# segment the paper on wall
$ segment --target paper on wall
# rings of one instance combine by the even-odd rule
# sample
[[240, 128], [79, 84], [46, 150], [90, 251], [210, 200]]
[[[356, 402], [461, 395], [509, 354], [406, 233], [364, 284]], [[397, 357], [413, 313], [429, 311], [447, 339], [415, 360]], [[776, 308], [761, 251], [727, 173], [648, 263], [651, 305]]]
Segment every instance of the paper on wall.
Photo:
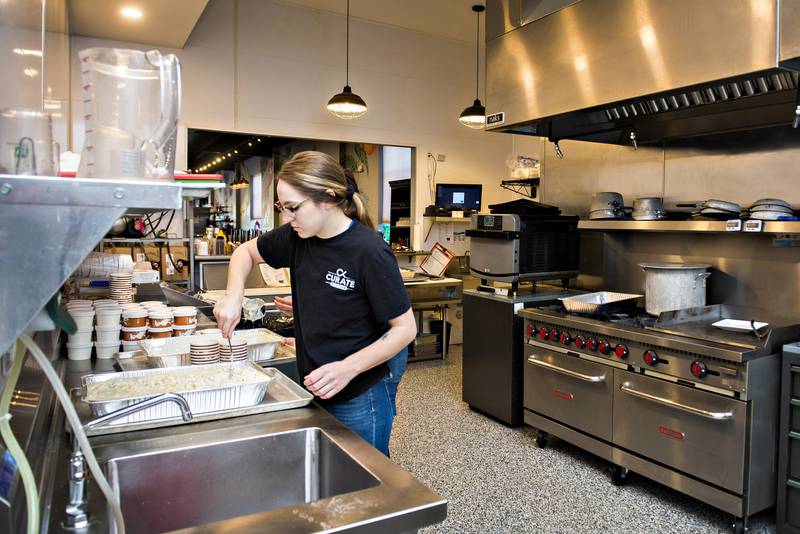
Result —
[[268, 287], [275, 287], [290, 286], [290, 277], [288, 268], [275, 269], [265, 263], [260, 263], [259, 267], [263, 280]]

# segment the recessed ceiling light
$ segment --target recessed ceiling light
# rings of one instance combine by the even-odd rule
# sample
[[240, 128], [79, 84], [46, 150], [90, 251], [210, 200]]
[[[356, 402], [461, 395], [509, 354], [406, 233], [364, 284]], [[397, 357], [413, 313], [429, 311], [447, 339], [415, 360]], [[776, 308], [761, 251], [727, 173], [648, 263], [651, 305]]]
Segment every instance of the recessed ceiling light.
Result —
[[143, 15], [142, 11], [137, 8], [133, 7], [126, 7], [121, 9], [121, 14], [125, 17], [133, 19], [140, 19]]

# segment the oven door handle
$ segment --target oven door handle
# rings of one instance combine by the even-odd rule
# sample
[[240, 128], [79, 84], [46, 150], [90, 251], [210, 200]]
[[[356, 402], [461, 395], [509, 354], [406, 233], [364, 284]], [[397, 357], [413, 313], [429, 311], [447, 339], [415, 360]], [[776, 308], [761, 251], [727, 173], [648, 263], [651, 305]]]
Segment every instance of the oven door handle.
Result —
[[714, 412], [705, 410], [692, 406], [637, 390], [630, 387], [632, 385], [628, 382], [623, 382], [620, 387], [621, 391], [633, 396], [697, 415], [710, 419], [719, 421], [733, 418], [733, 412]]
[[606, 375], [593, 376], [580, 373], [537, 359], [532, 356], [528, 358], [528, 362], [535, 365], [584, 381], [594, 383], [604, 382], [606, 379]]

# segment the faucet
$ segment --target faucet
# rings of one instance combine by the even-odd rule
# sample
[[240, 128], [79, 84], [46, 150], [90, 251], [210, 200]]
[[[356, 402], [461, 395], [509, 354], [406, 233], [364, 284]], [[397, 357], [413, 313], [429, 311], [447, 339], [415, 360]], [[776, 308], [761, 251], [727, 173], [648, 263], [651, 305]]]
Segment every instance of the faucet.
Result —
[[[66, 529], [75, 530], [85, 528], [89, 523], [89, 517], [86, 508], [86, 480], [88, 472], [84, 456], [80, 449], [79, 443], [73, 431], [72, 444], [72, 452], [69, 457], [68, 466], [69, 500], [66, 507], [66, 517], [62, 525]], [[91, 429], [154, 406], [167, 402], [173, 402], [177, 404], [181, 412], [182, 419], [187, 422], [192, 420], [193, 416], [187, 401], [180, 395], [172, 393], [166, 393], [120, 409], [97, 418], [85, 424], [84, 429]]]

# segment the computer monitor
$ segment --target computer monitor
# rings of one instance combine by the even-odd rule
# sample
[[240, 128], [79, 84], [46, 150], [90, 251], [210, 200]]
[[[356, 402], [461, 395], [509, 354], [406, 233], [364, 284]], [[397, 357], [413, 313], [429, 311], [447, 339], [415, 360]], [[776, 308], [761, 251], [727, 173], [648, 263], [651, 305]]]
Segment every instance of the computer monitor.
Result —
[[441, 207], [457, 209], [480, 211], [481, 207], [482, 184], [436, 184], [436, 205]]

